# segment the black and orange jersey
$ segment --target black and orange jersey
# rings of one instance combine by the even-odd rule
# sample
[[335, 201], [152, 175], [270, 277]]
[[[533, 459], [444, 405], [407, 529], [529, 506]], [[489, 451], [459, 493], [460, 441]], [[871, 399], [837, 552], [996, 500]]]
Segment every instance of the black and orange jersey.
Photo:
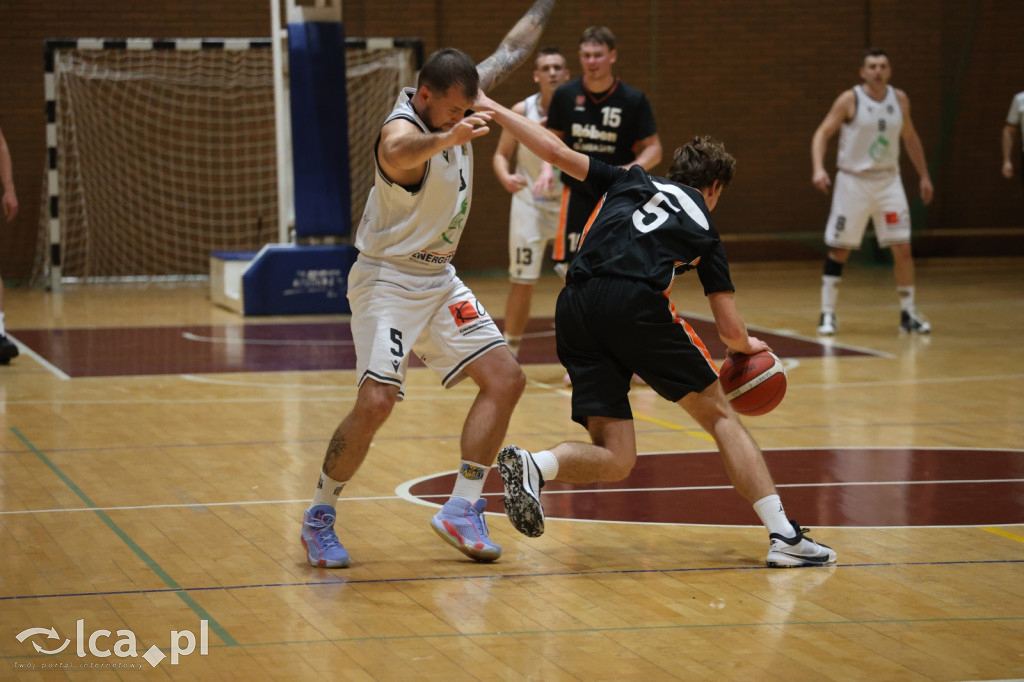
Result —
[[[654, 135], [657, 131], [652, 108], [643, 92], [624, 83], [618, 78], [606, 92], [592, 93], [585, 89], [581, 77], [560, 85], [553, 95], [548, 108], [547, 127], [560, 132], [566, 144], [572, 149], [612, 165], [623, 165], [633, 161], [636, 155], [635, 148], [638, 141]], [[581, 184], [563, 173], [563, 182], [573, 189]]]
[[669, 292], [675, 275], [695, 268], [706, 294], [734, 290], [723, 246], [711, 219], [702, 194], [697, 190], [663, 178], [649, 175], [638, 165], [625, 170], [592, 158], [585, 184], [590, 192], [603, 198], [584, 232], [578, 251], [569, 268], [566, 279], [567, 284], [579, 283], [598, 277], [612, 277], [643, 281], [659, 291]]

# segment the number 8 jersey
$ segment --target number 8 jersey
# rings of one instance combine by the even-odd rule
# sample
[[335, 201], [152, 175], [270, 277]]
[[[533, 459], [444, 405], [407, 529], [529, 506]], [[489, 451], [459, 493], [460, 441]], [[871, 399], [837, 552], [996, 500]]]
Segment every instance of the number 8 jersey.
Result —
[[585, 229], [578, 252], [567, 273], [566, 284], [580, 283], [597, 277], [620, 278], [647, 282], [654, 290], [669, 293], [675, 275], [695, 268], [706, 294], [734, 290], [723, 246], [711, 219], [702, 194], [698, 191], [667, 179], [648, 175], [640, 165], [626, 170], [591, 158], [585, 185], [597, 196], [601, 196], [598, 208]]

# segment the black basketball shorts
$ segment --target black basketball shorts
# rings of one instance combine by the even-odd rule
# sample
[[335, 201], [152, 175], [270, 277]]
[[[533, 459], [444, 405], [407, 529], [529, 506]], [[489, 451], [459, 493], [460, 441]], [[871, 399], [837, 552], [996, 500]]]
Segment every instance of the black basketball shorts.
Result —
[[637, 374], [662, 397], [675, 403], [691, 392], [700, 392], [717, 380], [717, 370], [704, 345], [686, 322], [676, 317], [666, 296], [643, 282], [614, 278], [596, 278], [586, 282], [567, 285], [558, 296], [555, 317], [557, 352], [572, 381], [572, 419], [586, 426], [588, 417], [595, 416], [625, 419], [632, 419], [628, 396], [632, 374]]

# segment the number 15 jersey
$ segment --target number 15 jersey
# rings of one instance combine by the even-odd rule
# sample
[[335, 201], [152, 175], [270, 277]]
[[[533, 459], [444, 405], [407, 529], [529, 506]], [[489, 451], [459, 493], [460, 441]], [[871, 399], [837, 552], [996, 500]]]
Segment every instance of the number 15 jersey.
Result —
[[701, 193], [697, 190], [663, 178], [651, 176], [638, 165], [625, 170], [592, 158], [585, 184], [594, 195], [601, 197], [598, 207], [583, 235], [579, 249], [569, 268], [566, 279], [567, 284], [580, 283], [598, 277], [622, 278], [646, 282], [657, 291], [669, 292], [675, 275], [695, 268], [706, 294], [734, 290], [723, 246]]

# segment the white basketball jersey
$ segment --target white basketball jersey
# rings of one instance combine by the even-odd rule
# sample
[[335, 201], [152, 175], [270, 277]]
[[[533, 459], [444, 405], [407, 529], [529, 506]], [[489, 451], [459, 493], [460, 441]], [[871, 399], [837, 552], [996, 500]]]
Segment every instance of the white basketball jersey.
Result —
[[[442, 271], [454, 256], [469, 213], [472, 193], [473, 160], [471, 144], [444, 149], [428, 160], [423, 180], [416, 187], [403, 187], [388, 179], [377, 160], [378, 137], [374, 158], [377, 171], [356, 236], [355, 245], [362, 254], [391, 263], [401, 269], [428, 272]], [[416, 113], [411, 101], [415, 88], [404, 88], [385, 124], [399, 118], [414, 122], [425, 134], [431, 131]]]
[[[516, 151], [516, 173], [523, 175], [527, 182], [526, 186], [514, 195], [516, 199], [526, 202], [536, 202], [538, 206], [548, 206], [553, 210], [559, 210], [562, 197], [562, 184], [558, 179], [558, 173], [552, 190], [541, 197], [535, 198], [532, 193], [532, 188], [541, 171], [543, 161], [523, 145], [518, 145]], [[538, 109], [540, 93], [536, 93], [524, 101], [525, 107], [525, 116], [534, 121], [540, 123], [543, 118]]]
[[899, 171], [900, 136], [903, 119], [902, 112], [893, 88], [888, 85], [882, 101], [873, 100], [860, 84], [853, 88], [855, 95], [855, 113], [853, 119], [842, 124], [839, 138], [837, 163], [838, 169], [852, 173], [879, 171]]

